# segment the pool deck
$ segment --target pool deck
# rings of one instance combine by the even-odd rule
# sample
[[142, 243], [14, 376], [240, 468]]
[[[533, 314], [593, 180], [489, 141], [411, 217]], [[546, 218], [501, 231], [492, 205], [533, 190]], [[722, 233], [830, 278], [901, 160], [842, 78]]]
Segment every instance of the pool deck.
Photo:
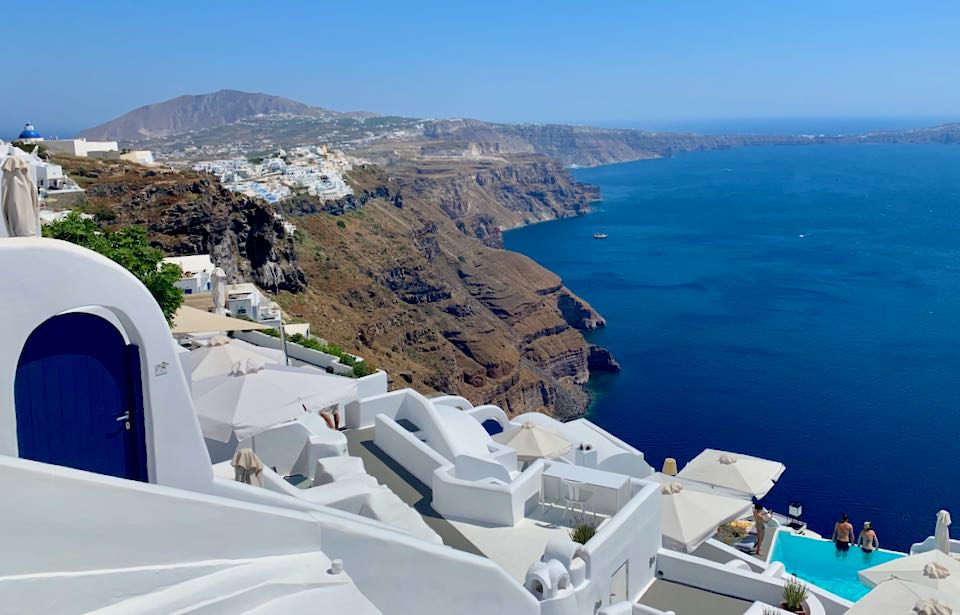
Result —
[[745, 611], [751, 607], [752, 603], [747, 601], [668, 581], [658, 579], [654, 581], [637, 602], [640, 604], [664, 611], [672, 611], [679, 615], [743, 615]]

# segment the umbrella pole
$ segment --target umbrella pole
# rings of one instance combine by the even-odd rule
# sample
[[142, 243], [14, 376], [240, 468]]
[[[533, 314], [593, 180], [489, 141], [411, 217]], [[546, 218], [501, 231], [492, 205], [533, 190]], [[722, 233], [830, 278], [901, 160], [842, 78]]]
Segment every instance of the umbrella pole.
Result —
[[280, 324], [280, 334], [282, 350], [283, 360], [284, 365], [289, 366], [289, 358], [287, 350], [287, 342], [284, 323], [283, 322], [282, 313], [281, 311]]

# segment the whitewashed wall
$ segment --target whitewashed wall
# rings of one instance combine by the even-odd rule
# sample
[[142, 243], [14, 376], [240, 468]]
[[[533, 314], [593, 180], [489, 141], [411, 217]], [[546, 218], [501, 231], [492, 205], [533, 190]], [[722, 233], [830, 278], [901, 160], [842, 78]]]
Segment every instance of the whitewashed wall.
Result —
[[144, 286], [128, 271], [101, 255], [68, 243], [49, 239], [11, 238], [0, 242], [0, 262], [17, 265], [0, 267], [0, 288], [17, 289], [16, 293], [0, 293], [0, 339], [4, 340], [0, 352], [0, 454], [18, 456], [14, 384], [19, 356], [31, 332], [49, 318], [64, 312], [82, 310], [89, 306], [109, 310], [122, 325], [125, 337], [140, 347], [149, 478], [152, 482], [191, 489], [201, 489], [212, 481], [211, 466], [196, 418], [192, 400], [169, 328], [156, 302]]

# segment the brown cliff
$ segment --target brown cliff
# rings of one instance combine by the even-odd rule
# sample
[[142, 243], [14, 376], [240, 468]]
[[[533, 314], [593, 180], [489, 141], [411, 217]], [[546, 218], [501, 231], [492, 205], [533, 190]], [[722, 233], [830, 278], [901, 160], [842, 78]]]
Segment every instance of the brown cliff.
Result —
[[[300, 261], [311, 283], [303, 294], [282, 296], [287, 311], [311, 322], [320, 334], [371, 359], [394, 375], [406, 374], [399, 387], [411, 382], [419, 390], [456, 392], [476, 403], [496, 403], [512, 413], [539, 410], [567, 417], [581, 413], [588, 401], [580, 386], [588, 379], [591, 360], [596, 369], [615, 369], [615, 361], [599, 361], [580, 331], [603, 326], [603, 320], [588, 304], [565, 288], [559, 278], [526, 257], [486, 245], [491, 239], [490, 228], [572, 215], [586, 209], [592, 190], [574, 183], [566, 172], [541, 158], [520, 161], [448, 163], [420, 166], [371, 167], [357, 171], [349, 178], [365, 204], [342, 215], [311, 213], [297, 218]], [[334, 212], [343, 209], [333, 202]]]

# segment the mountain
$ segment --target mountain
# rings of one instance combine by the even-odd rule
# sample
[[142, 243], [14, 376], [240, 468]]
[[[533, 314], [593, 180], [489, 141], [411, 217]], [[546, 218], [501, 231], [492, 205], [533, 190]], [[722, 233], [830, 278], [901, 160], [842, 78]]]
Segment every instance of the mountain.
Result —
[[250, 93], [234, 90], [221, 90], [213, 93], [181, 96], [162, 102], [143, 106], [98, 126], [82, 131], [79, 136], [91, 139], [128, 141], [163, 137], [229, 125], [243, 119], [261, 116], [287, 115], [320, 119], [359, 118], [374, 116], [366, 113], [340, 113], [302, 103], [283, 97], [260, 93]]

